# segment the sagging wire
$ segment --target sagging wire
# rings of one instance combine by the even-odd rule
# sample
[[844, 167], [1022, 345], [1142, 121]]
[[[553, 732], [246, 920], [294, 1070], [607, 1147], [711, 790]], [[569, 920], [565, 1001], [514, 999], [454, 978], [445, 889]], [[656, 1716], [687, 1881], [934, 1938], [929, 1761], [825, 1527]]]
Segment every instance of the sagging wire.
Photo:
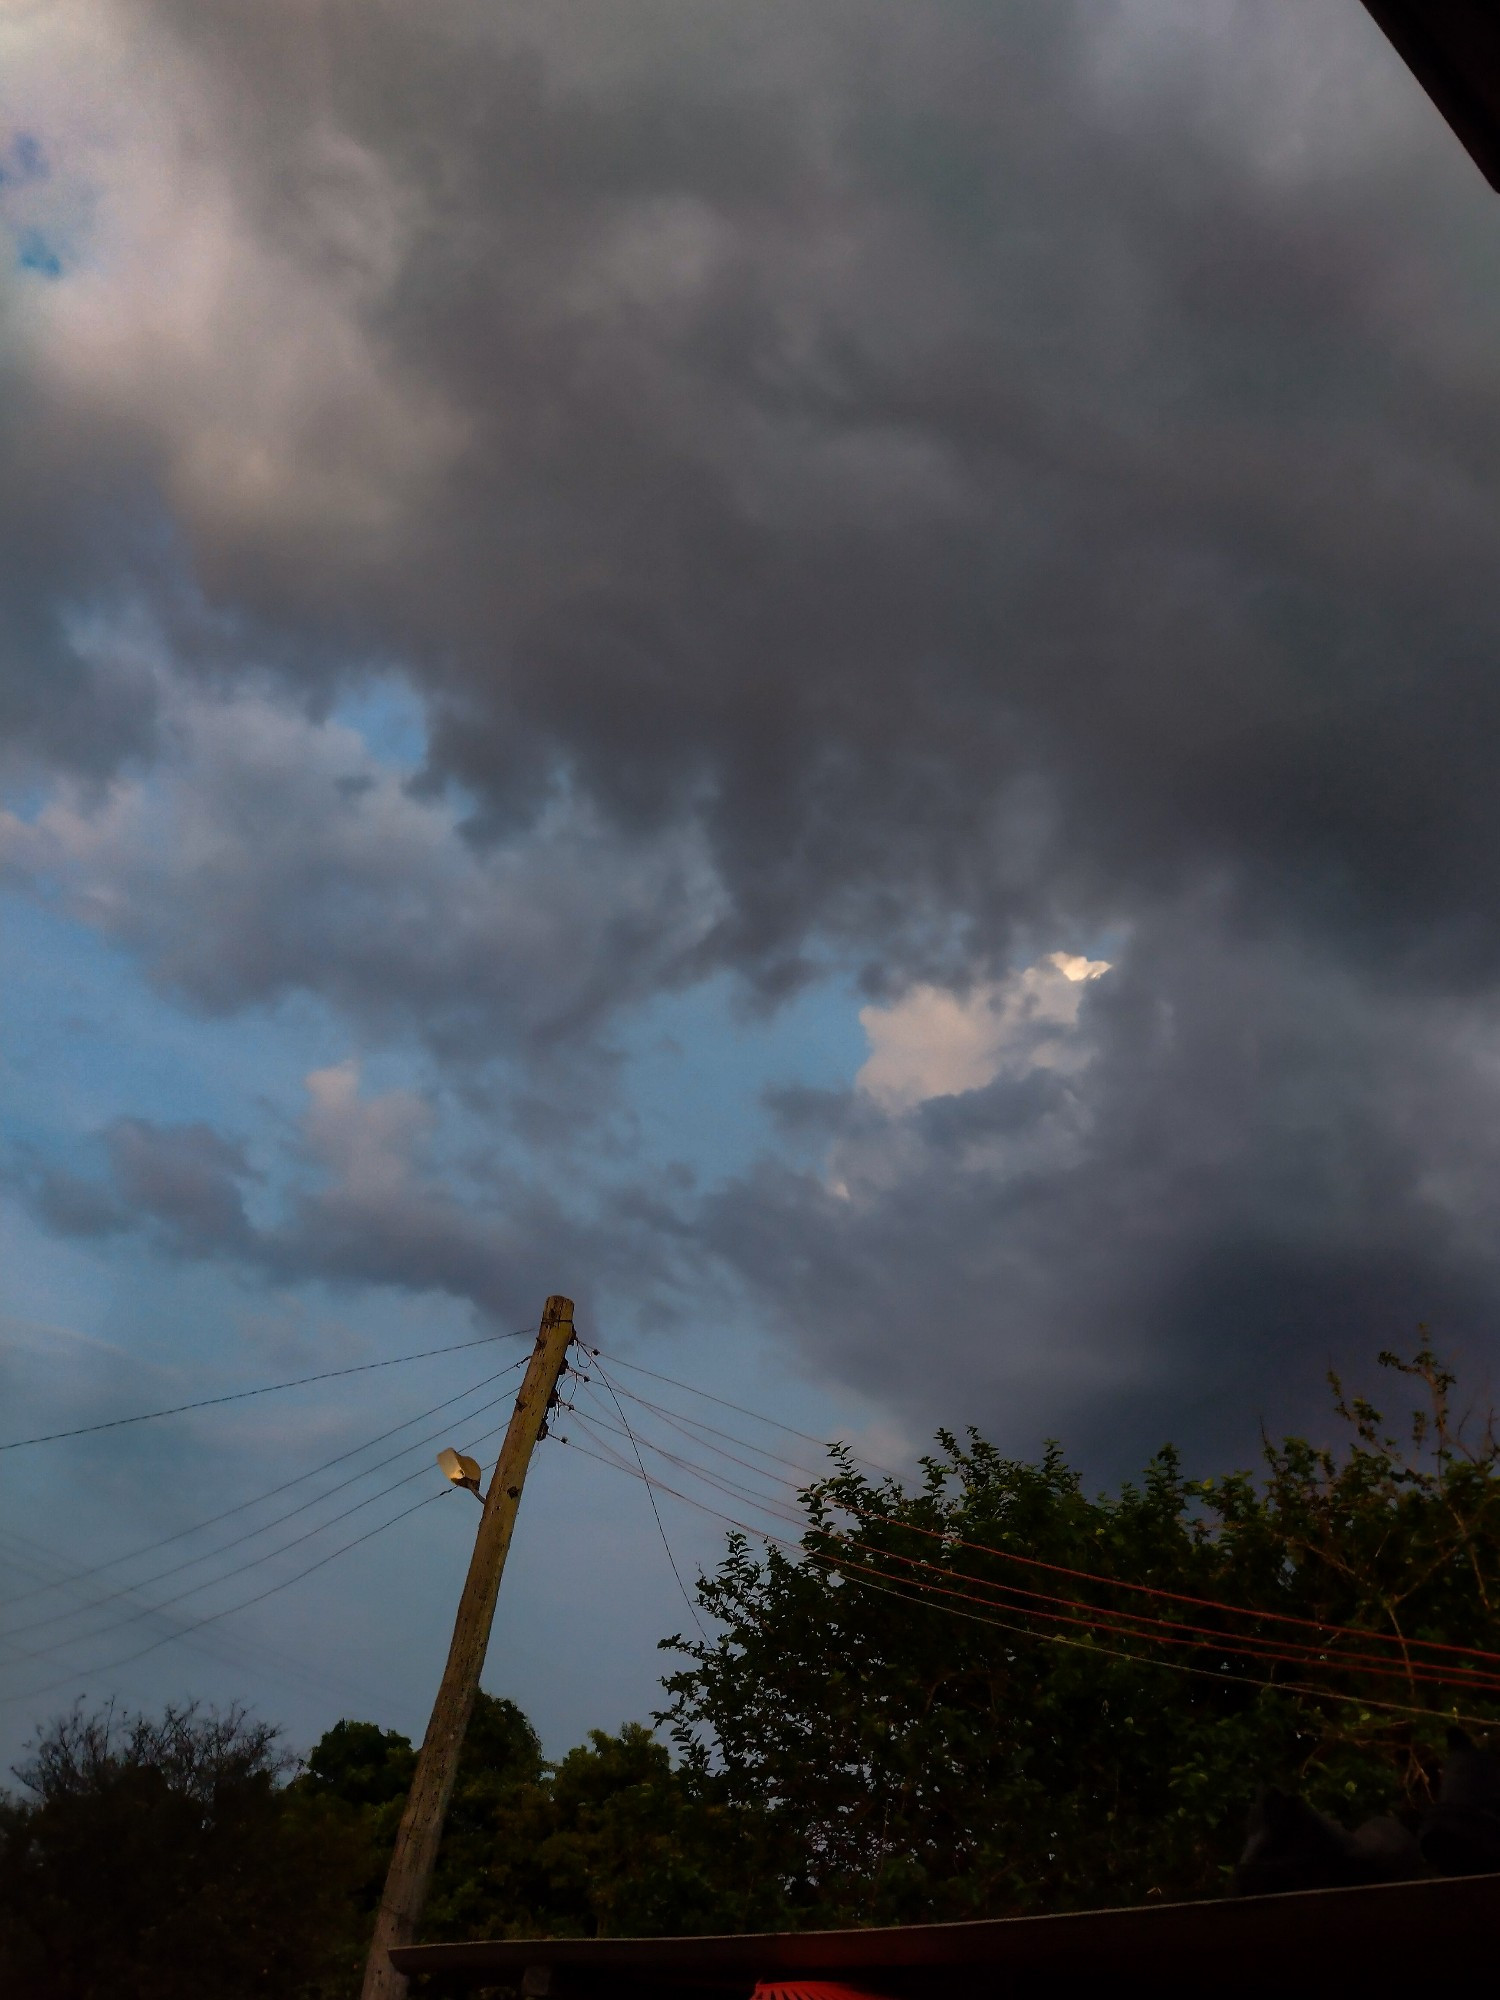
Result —
[[[1158, 1618], [1149, 1613], [1125, 1611], [960, 1572], [959, 1580], [1002, 1597], [1028, 1600], [1021, 1611], [1039, 1605], [1063, 1607], [1061, 1611], [1033, 1613], [1094, 1630], [1114, 1630], [1149, 1641], [1161, 1635], [1160, 1644], [1197, 1646], [1208, 1640], [1247, 1657], [1263, 1655], [1285, 1663], [1351, 1672], [1363, 1669], [1383, 1678], [1484, 1691], [1500, 1687], [1500, 1683], [1467, 1670], [1460, 1674], [1436, 1672], [1430, 1663], [1396, 1665], [1391, 1660], [1281, 1640], [1280, 1645], [1260, 1634], [1237, 1634], [1179, 1619]], [[800, 1517], [791, 1517], [762, 1495], [733, 1480], [723, 1480], [696, 1461], [679, 1456], [651, 1440], [643, 1440], [655, 1454], [729, 1496], [747, 1499], [774, 1517], [800, 1525]], [[950, 1580], [950, 1584], [922, 1583], [919, 1587], [949, 1591], [954, 1572], [918, 1558], [856, 1539], [846, 1532], [842, 1537], [843, 1547]], [[660, 1416], [668, 1414], [641, 1398], [631, 1398]], [[594, 1421], [621, 1436], [619, 1429], [600, 1416]], [[959, 1537], [947, 1536], [947, 1546], [964, 1546]], [[988, 1602], [992, 1599], [968, 1597], [971, 1602]]]
[[[936, 1602], [930, 1594], [917, 1595], [860, 1572], [865, 1565], [852, 1566], [723, 1512], [652, 1477], [615, 1455], [605, 1456], [574, 1444], [576, 1450], [610, 1468], [661, 1486], [663, 1491], [741, 1531], [786, 1548], [843, 1577], [850, 1588], [876, 1591], [908, 1604], [919, 1603], [932, 1610], [1043, 1643], [1115, 1658], [1137, 1665], [1272, 1691], [1306, 1696], [1400, 1716], [1450, 1720], [1487, 1729], [1493, 1719], [1466, 1715], [1453, 1708], [1440, 1709], [1386, 1701], [1308, 1684], [1273, 1680], [1169, 1659], [1161, 1659], [1053, 1632]], [[1306, 1668], [1307, 1662], [1289, 1658], [1285, 1663]]]
[[[1476, 1660], [1500, 1668], [1500, 1652], [1479, 1648], [1356, 1627], [1269, 1609], [1253, 1610], [1216, 1599], [1089, 1572], [956, 1536], [948, 1529], [939, 1530], [904, 1521], [897, 1524], [906, 1531], [1007, 1562], [1111, 1590], [1125, 1591], [1161, 1602], [1177, 1603], [1241, 1618], [1291, 1626], [1333, 1638], [1398, 1648], [1403, 1655], [1435, 1653]], [[615, 1365], [624, 1366], [814, 1442], [805, 1432], [686, 1383], [612, 1356]], [[635, 1398], [645, 1407], [654, 1407], [641, 1398]]]
[[[297, 1686], [315, 1695], [323, 1704], [342, 1703], [342, 1712], [351, 1712], [350, 1703], [361, 1704], [367, 1712], [382, 1699], [379, 1690], [348, 1674], [321, 1669], [309, 1658], [241, 1632], [229, 1640], [212, 1631], [199, 1635], [185, 1635], [182, 1644], [209, 1659], [242, 1673], [252, 1661], [287, 1686]], [[31, 1539], [0, 1531], [0, 1543], [5, 1545], [0, 1560], [21, 1565], [34, 1574], [44, 1574], [39, 1562], [65, 1578], [68, 1564], [56, 1551]]]
[[[387, 1458], [351, 1474], [269, 1520], [251, 1528], [200, 1555], [188, 1557], [129, 1585], [122, 1585], [87, 1605], [75, 1606], [19, 1626], [7, 1627], [6, 1641], [96, 1611], [122, 1597], [132, 1596], [152, 1585], [197, 1566], [216, 1560], [231, 1550], [272, 1531], [276, 1527], [321, 1504], [334, 1495], [378, 1473], [447, 1433], [447, 1424], [403, 1446]], [[237, 1565], [215, 1577], [211, 1577], [172, 1598], [151, 1603], [129, 1617], [75, 1636], [56, 1645], [78, 1643], [135, 1621], [160, 1608], [265, 1561], [330, 1526], [426, 1471], [425, 1465], [402, 1480], [383, 1488], [289, 1542], [283, 1543], [248, 1564]], [[513, 1372], [518, 1363], [448, 1401], [460, 1402]], [[504, 1398], [495, 1396], [468, 1413], [468, 1419], [476, 1418], [495, 1408]], [[56, 1647], [26, 1650], [11, 1648], [22, 1659], [39, 1658]]]
[[132, 1664], [164, 1646], [188, 1638], [205, 1627], [244, 1610], [289, 1587], [423, 1508], [447, 1498], [453, 1489], [447, 1488], [426, 1496], [370, 1530], [335, 1549], [290, 1577], [281, 1580], [248, 1599], [196, 1619], [178, 1631], [167, 1634], [125, 1657], [74, 1673], [68, 1673], [36, 1688], [0, 1695], [0, 1703], [35, 1699], [63, 1687], [72, 1686], [103, 1673], [113, 1673]]
[[687, 1589], [665, 1530], [658, 1505], [637, 1444], [620, 1400], [608, 1375], [601, 1363], [597, 1349], [589, 1349], [600, 1382], [609, 1392], [635, 1455], [641, 1477], [645, 1482], [653, 1514], [668, 1561], [680, 1592], [701, 1638], [707, 1644], [708, 1636], [693, 1598]]
[[524, 1366], [524, 1356], [497, 1373], [482, 1380], [303, 1472], [206, 1518], [135, 1549], [71, 1572], [63, 1580], [41, 1584], [0, 1600], [0, 1609], [5, 1609], [36, 1596], [72, 1586], [109, 1569], [118, 1568], [203, 1531], [290, 1490], [334, 1466], [344, 1463], [440, 1411], [449, 1409]]
[[[1433, 1669], [1430, 1663], [1398, 1664], [1390, 1659], [1309, 1646], [1290, 1640], [1229, 1632], [1140, 1612], [1125, 1612], [952, 1570], [861, 1540], [845, 1531], [839, 1537], [840, 1548], [928, 1574], [912, 1579], [913, 1587], [979, 1604], [993, 1604], [995, 1599], [952, 1588], [956, 1581], [1002, 1597], [1001, 1608], [1012, 1608], [1031, 1616], [1157, 1644], [1200, 1650], [1215, 1648], [1249, 1658], [1262, 1657], [1280, 1663], [1337, 1672], [1367, 1672], [1379, 1678], [1500, 1694], [1500, 1680], [1465, 1669], [1457, 1674]], [[733, 1498], [737, 1492], [777, 1519], [791, 1519], [770, 1503], [734, 1482], [724, 1483], [702, 1467], [646, 1440], [648, 1448]], [[841, 1558], [846, 1567], [880, 1577], [887, 1573]], [[1005, 1597], [1029, 1600], [1013, 1607], [1004, 1603]], [[1065, 1607], [1051, 1611], [1040, 1606]]]
[[[714, 1451], [762, 1478], [773, 1479], [787, 1487], [793, 1483], [728, 1451], [722, 1445], [711, 1442], [711, 1438], [726, 1439], [801, 1474], [807, 1485], [817, 1484], [822, 1474], [796, 1461], [740, 1438], [736, 1435], [666, 1408], [637, 1395], [621, 1386], [619, 1392], [626, 1400], [648, 1411], [693, 1442]], [[794, 1488], [799, 1492], [807, 1489], [805, 1485]]]
[[[657, 1456], [680, 1469], [691, 1473], [730, 1497], [747, 1501], [790, 1525], [800, 1526], [803, 1516], [791, 1510], [786, 1497], [779, 1495], [772, 1499], [732, 1479], [721, 1477], [709, 1468], [672, 1451], [639, 1433], [639, 1440]], [[606, 1417], [595, 1414], [592, 1421], [619, 1436], [629, 1436]]]
[[0, 1443], [0, 1452], [91, 1434], [336, 1379], [491, 1344], [497, 1339], [521, 1338], [535, 1330], [529, 1328], [498, 1336], [491, 1335], [475, 1340], [317, 1373], [312, 1375], [188, 1402], [177, 1406], [125, 1416], [46, 1434]]
[[[613, 1366], [626, 1368], [679, 1389], [810, 1443], [826, 1451], [829, 1442], [749, 1407], [653, 1370], [614, 1354], [607, 1356]], [[885, 1478], [896, 1478], [893, 1472], [860, 1454], [851, 1452], [851, 1456]], [[590, 1346], [588, 1351], [597, 1358], [600, 1349]]]
[[[1383, 1678], [1485, 1692], [1496, 1683], [1467, 1669], [1459, 1673], [1443, 1673], [1431, 1662], [1395, 1664], [1390, 1657], [1380, 1658], [1282, 1640], [1278, 1651], [1274, 1640], [1259, 1634], [1228, 1633], [1182, 1620], [1158, 1619], [1145, 1612], [1124, 1612], [984, 1578], [959, 1577], [985, 1591], [1032, 1600], [1030, 1605], [1016, 1607], [1034, 1616], [1152, 1643], [1204, 1649], [1206, 1643], [1247, 1658], [1261, 1657], [1284, 1664], [1337, 1672], [1369, 1671]], [[727, 1486], [694, 1461], [685, 1460], [653, 1442], [649, 1448], [726, 1493], [733, 1488], [775, 1516], [778, 1511], [759, 1494], [753, 1494], [735, 1482]], [[952, 1573], [914, 1557], [859, 1541], [845, 1534], [844, 1547], [952, 1579]], [[952, 1591], [951, 1585], [916, 1581], [914, 1588], [963, 1598], [966, 1602], [993, 1605], [993, 1598]], [[1342, 1628], [1351, 1636], [1365, 1642], [1376, 1636], [1356, 1628]], [[1066, 1606], [1066, 1611], [1046, 1611], [1036, 1608], [1043, 1605]], [[949, 1546], [960, 1545], [960, 1538], [949, 1535], [942, 1537]], [[1257, 1615], [1237, 1607], [1247, 1618]], [[854, 1568], [869, 1570], [869, 1565], [850, 1565]], [[1148, 1625], [1157, 1629], [1145, 1632], [1139, 1628]], [[689, 1504], [702, 1505], [683, 1494]], [[657, 1408], [636, 1397], [647, 1408]]]

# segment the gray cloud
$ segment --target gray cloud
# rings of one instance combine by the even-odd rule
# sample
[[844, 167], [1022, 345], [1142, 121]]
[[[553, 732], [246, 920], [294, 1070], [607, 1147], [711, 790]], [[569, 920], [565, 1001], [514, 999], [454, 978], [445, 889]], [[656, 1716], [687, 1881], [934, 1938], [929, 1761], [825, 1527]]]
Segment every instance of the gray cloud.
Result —
[[[1499, 411], [1494, 200], [1357, 5], [1321, 0], [1289, 12], [1229, 5], [717, 6], [582, 7], [141, 5], [89, 10], [129, 114], [108, 169], [120, 179], [115, 263], [7, 319], [6, 487], [25, 494], [0, 722], [91, 784], [5, 838], [12, 868], [49, 871], [171, 991], [218, 1013], [309, 989], [372, 1031], [421, 1035], [445, 1062], [596, 1044], [612, 1009], [726, 966], [772, 999], [833, 954], [882, 996], [923, 978], [962, 983], [1118, 926], [1131, 942], [1085, 1008], [1094, 1060], [1080, 1077], [1031, 1073], [891, 1119], [858, 1098], [785, 1103], [864, 1183], [848, 1198], [774, 1160], [699, 1209], [648, 1189], [596, 1254], [654, 1271], [708, 1248], [821, 1366], [905, 1397], [951, 1384], [921, 1331], [957, 1302], [994, 1401], [1048, 1415], [1227, 1394], [1290, 1354], [1439, 1315], [1477, 1341], [1498, 1278], [1480, 1226], [1495, 1174], [1485, 1126], [1500, 850], [1495, 788]], [[98, 1230], [147, 1216], [165, 1244], [258, 1260], [265, 1269], [505, 1295], [523, 1236], [579, 1242], [560, 1205], [514, 1186], [510, 1250], [442, 1180], [333, 1178], [268, 1231], [241, 1223], [232, 1159], [140, 1128], [115, 1145], [109, 1184], [48, 1183], [54, 1226]], [[403, 789], [326, 721], [337, 690], [395, 665], [426, 704], [432, 743], [421, 782]], [[122, 605], [154, 636], [138, 654], [118, 643]], [[157, 759], [145, 787], [96, 788]]]
[[250, 1172], [243, 1150], [200, 1122], [166, 1129], [140, 1118], [118, 1119], [105, 1134], [111, 1169], [122, 1205], [129, 1212], [149, 1218], [172, 1249], [235, 1251], [247, 1241], [248, 1227], [241, 1185]]
[[[245, 266], [223, 298], [194, 263], [208, 326], [246, 292], [244, 325], [175, 380], [129, 344], [107, 400], [211, 599], [284, 640], [304, 675], [341, 643], [401, 656], [432, 704], [434, 782], [456, 774], [481, 802], [475, 829], [495, 835], [534, 816], [559, 772], [629, 834], [699, 824], [728, 897], [703, 959], [785, 980], [815, 930], [911, 970], [1007, 948], [1017, 923], [1116, 911], [1167, 883], [1226, 873], [1253, 908], [1293, 909], [1394, 969], [1438, 979], [1489, 974], [1496, 846], [1483, 747], [1494, 724], [1493, 491], [1500, 413], [1487, 364], [1496, 302], [1465, 250], [1489, 197], [1357, 8], [1309, 7], [1293, 27], [1224, 7], [1186, 28], [1173, 7], [1135, 5], [1101, 28], [1095, 8], [984, 10], [645, 10], [627, 39], [610, 11], [514, 12], [502, 27], [474, 9], [133, 9], [216, 131], [204, 212]], [[54, 374], [77, 422], [90, 353]], [[289, 393], [284, 366], [306, 346], [311, 366]]]
[[[77, 914], [133, 950], [159, 988], [213, 1016], [313, 991], [374, 1036], [416, 1035], [446, 1059], [469, 1064], [522, 1051], [550, 1070], [553, 1085], [596, 1023], [622, 1005], [689, 976], [723, 899], [699, 841], [685, 828], [622, 844], [585, 800], [561, 801], [526, 835], [500, 848], [464, 839], [454, 807], [442, 798], [419, 797], [345, 725], [310, 720], [251, 691], [231, 699], [190, 698], [168, 678], [157, 703], [166, 743], [149, 782], [117, 783], [103, 799], [89, 783], [64, 786], [32, 822], [0, 814], [0, 877], [59, 888]], [[583, 1050], [594, 1089], [608, 1080], [602, 1049]]]
[[117, 1118], [99, 1135], [107, 1170], [102, 1176], [81, 1174], [32, 1156], [10, 1165], [5, 1177], [12, 1189], [23, 1194], [47, 1226], [63, 1236], [90, 1238], [143, 1229], [167, 1255], [201, 1257], [241, 1251], [251, 1239], [241, 1187], [252, 1171], [242, 1148], [201, 1123], [164, 1126], [146, 1118]]
[[1143, 924], [1121, 966], [1086, 990], [1077, 1033], [1077, 1068], [1032, 1070], [892, 1115], [865, 1095], [796, 1099], [784, 1108], [804, 1128], [821, 1119], [828, 1165], [814, 1172], [768, 1162], [712, 1197], [702, 1232], [756, 1302], [822, 1370], [880, 1391], [921, 1429], [964, 1409], [1026, 1448], [1053, 1428], [1116, 1471], [1146, 1444], [1185, 1435], [1199, 1452], [1253, 1454], [1258, 1420], [1298, 1421], [1328, 1366], [1366, 1367], [1381, 1346], [1409, 1349], [1425, 1320], [1449, 1350], [1481, 1368], [1492, 1350], [1500, 1273], [1489, 1224], [1500, 1189], [1495, 1069], [1500, 1023], [1494, 1004], [1371, 997], [1339, 962], [1278, 937], [1246, 945], [1224, 935], [1210, 905]]
[[[117, 1119], [99, 1135], [103, 1170], [83, 1174], [33, 1160], [5, 1175], [10, 1188], [58, 1235], [83, 1238], [134, 1233], [170, 1259], [230, 1265], [280, 1287], [306, 1282], [439, 1294], [471, 1304], [490, 1323], [510, 1327], [521, 1303], [546, 1294], [561, 1269], [580, 1273], [578, 1295], [585, 1312], [601, 1292], [627, 1281], [640, 1302], [667, 1276], [666, 1259], [652, 1239], [665, 1216], [638, 1185], [627, 1200], [590, 1218], [561, 1201], [537, 1170], [522, 1172], [492, 1158], [457, 1163], [441, 1158], [433, 1144], [439, 1118], [431, 1100], [415, 1092], [364, 1093], [356, 1065], [349, 1063], [309, 1076], [309, 1109], [272, 1175], [254, 1165], [241, 1144], [201, 1123], [169, 1124], [145, 1118]], [[253, 1187], [259, 1196], [253, 1220], [246, 1199]]]

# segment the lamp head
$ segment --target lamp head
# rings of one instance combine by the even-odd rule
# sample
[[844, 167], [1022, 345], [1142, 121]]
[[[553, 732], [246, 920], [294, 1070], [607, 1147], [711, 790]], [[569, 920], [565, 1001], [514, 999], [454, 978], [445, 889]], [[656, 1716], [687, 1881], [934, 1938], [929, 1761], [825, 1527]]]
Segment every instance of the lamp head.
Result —
[[475, 1459], [449, 1448], [445, 1448], [436, 1455], [436, 1462], [450, 1481], [471, 1491], [478, 1497], [482, 1498], [479, 1484], [481, 1467]]

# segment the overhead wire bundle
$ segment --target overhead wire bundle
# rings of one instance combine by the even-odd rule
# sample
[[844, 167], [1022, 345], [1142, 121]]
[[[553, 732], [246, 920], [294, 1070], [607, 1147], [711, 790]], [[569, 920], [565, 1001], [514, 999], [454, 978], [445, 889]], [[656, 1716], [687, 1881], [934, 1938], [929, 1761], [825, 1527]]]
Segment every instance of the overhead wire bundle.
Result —
[[[524, 1365], [525, 1356], [294, 1476], [148, 1543], [80, 1568], [65, 1569], [51, 1552], [9, 1536], [8, 1561], [42, 1578], [0, 1602], [0, 1704], [29, 1700], [127, 1667], [165, 1645], [193, 1640], [207, 1628], [297, 1583], [452, 1491], [446, 1484], [246, 1597], [200, 1612], [177, 1609], [188, 1600], [226, 1586], [320, 1538], [350, 1516], [387, 1500], [428, 1471], [425, 1449], [459, 1422], [466, 1425], [509, 1402], [510, 1388], [485, 1396]], [[492, 1337], [318, 1374], [14, 1443], [12, 1449], [208, 1407], [494, 1343]], [[49, 1679], [22, 1687], [7, 1685], [7, 1670], [45, 1659], [60, 1659], [144, 1623], [155, 1635], [130, 1652], [65, 1670]], [[132, 1578], [131, 1568], [175, 1544], [188, 1543], [243, 1515], [251, 1525], [201, 1551]], [[363, 1465], [356, 1461], [442, 1411], [444, 1424]], [[2, 1615], [46, 1595], [81, 1597], [83, 1601], [16, 1620]], [[375, 1489], [330, 1515], [322, 1510], [348, 1487], [379, 1480]], [[266, 1504], [309, 1484], [316, 1490], [266, 1519], [253, 1519]], [[209, 1573], [164, 1596], [154, 1586], [197, 1568]], [[425, 1456], [414, 1470], [383, 1481], [381, 1475], [418, 1450]], [[299, 1679], [308, 1678], [306, 1663], [283, 1654], [273, 1665]], [[279, 1534], [288, 1522], [312, 1514], [314, 1520], [291, 1535]], [[503, 1419], [470, 1441], [481, 1445], [504, 1429]], [[355, 1468], [331, 1483], [327, 1473], [349, 1463]], [[224, 1559], [272, 1536], [269, 1545]], [[18, 1643], [31, 1634], [46, 1633], [40, 1643]]]
[[[898, 1485], [888, 1470], [842, 1447], [831, 1466], [827, 1442], [748, 1406], [587, 1345], [585, 1364], [570, 1367], [560, 1442], [644, 1485], [674, 1578], [703, 1638], [708, 1636], [671, 1546], [657, 1498], [662, 1495], [834, 1577], [840, 1586], [1027, 1639], [1211, 1679], [1343, 1702], [1394, 1715], [1431, 1714], [1475, 1722], [1456, 1703], [1500, 1701], [1500, 1653], [1243, 1605], [1078, 1568], [921, 1524], [878, 1504], [848, 1506], [834, 1493], [836, 1520], [809, 1517], [807, 1496], [861, 1465], [887, 1483], [864, 1490], [874, 1504]], [[30, 1699], [128, 1666], [166, 1645], [187, 1640], [303, 1580], [453, 1490], [443, 1485], [244, 1597], [203, 1610], [178, 1608], [281, 1560], [427, 1474], [426, 1448], [453, 1428], [491, 1414], [509, 1399], [509, 1388], [488, 1395], [525, 1363], [523, 1357], [319, 1464], [140, 1547], [71, 1571], [25, 1538], [0, 1533], [0, 1559], [42, 1579], [0, 1601], [0, 1615], [52, 1594], [83, 1600], [4, 1622], [0, 1635], [0, 1702]], [[486, 1339], [334, 1370], [0, 1445], [13, 1451], [494, 1343]], [[21, 1689], [5, 1687], [7, 1670], [62, 1657], [143, 1624], [154, 1635], [135, 1650]], [[248, 1526], [141, 1575], [134, 1566], [244, 1516]], [[444, 1424], [363, 1465], [368, 1453], [441, 1413]], [[676, 1393], [673, 1406], [613, 1378], [616, 1368]], [[755, 1437], [700, 1413], [704, 1403], [759, 1429]], [[379, 1484], [333, 1513], [323, 1511], [336, 1496], [369, 1480]], [[265, 1518], [254, 1518], [268, 1504], [309, 1485], [313, 1490]], [[200, 1569], [205, 1574], [161, 1596], [157, 1586]], [[381, 1477], [417, 1451], [423, 1462], [391, 1479]], [[468, 1441], [481, 1446], [505, 1429], [504, 1419]], [[289, 1535], [279, 1532], [307, 1515], [312, 1520]], [[305, 1678], [306, 1662], [281, 1662]]]
[[[780, 1429], [790, 1438], [815, 1443], [808, 1433], [592, 1347], [588, 1369], [610, 1392], [613, 1414], [585, 1389], [573, 1398], [571, 1418], [595, 1449], [569, 1439], [579, 1450], [706, 1515], [837, 1576], [840, 1584], [1025, 1638], [1222, 1681], [1283, 1690], [1397, 1715], [1429, 1714], [1482, 1724], [1487, 1718], [1460, 1713], [1457, 1703], [1500, 1701], [1500, 1653], [1247, 1606], [1058, 1564], [874, 1510], [834, 1527], [810, 1522], [802, 1499], [808, 1488], [829, 1477], [794, 1458], [679, 1408], [670, 1408], [612, 1381], [605, 1365], [623, 1368]], [[674, 1434], [666, 1444], [647, 1427], [663, 1425]], [[924, 1553], [895, 1545], [910, 1537]], [[629, 1457], [610, 1438], [625, 1439]]]
[[174, 1406], [116, 1417], [49, 1433], [0, 1442], [0, 1452], [8, 1452], [30, 1446], [51, 1443], [267, 1395], [331, 1380], [370, 1372], [491, 1344], [493, 1335], [478, 1339], [323, 1371], [311, 1375], [194, 1400]]

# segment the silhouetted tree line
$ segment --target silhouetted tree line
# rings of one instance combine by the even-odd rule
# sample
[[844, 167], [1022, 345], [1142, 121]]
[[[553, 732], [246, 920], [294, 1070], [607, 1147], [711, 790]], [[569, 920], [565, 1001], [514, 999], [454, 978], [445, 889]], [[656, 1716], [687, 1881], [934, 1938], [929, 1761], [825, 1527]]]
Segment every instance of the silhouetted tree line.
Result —
[[[1344, 1444], [1268, 1443], [1262, 1473], [1193, 1482], [1168, 1450], [1116, 1494], [1091, 1498], [1054, 1447], [1037, 1464], [1006, 1460], [979, 1436], [942, 1434], [915, 1490], [867, 1479], [844, 1453], [808, 1493], [801, 1549], [755, 1552], [737, 1535], [699, 1595], [718, 1627], [710, 1641], [665, 1640], [681, 1659], [659, 1717], [676, 1754], [641, 1725], [599, 1732], [554, 1765], [514, 1703], [481, 1696], [466, 1746], [425, 1929], [429, 1937], [655, 1933], [951, 1918], [1226, 1893], [1250, 1820], [1254, 1864], [1240, 1886], [1278, 1886], [1308, 1864], [1354, 1880], [1371, 1844], [1426, 1866], [1411, 1839], [1424, 1825], [1443, 1866], [1500, 1849], [1500, 1767], [1449, 1733], [1458, 1714], [1472, 1734], [1500, 1715], [1476, 1662], [1424, 1678], [1420, 1641], [1500, 1652], [1500, 1453], [1492, 1423], [1471, 1438], [1450, 1419], [1452, 1379], [1425, 1347], [1412, 1361], [1381, 1358], [1422, 1390], [1422, 1406], [1398, 1439], [1368, 1402], [1334, 1391]], [[321, 2000], [352, 1994], [415, 1754], [406, 1738], [363, 1721], [340, 1721], [299, 1764], [263, 1722], [188, 1706], [151, 1717], [74, 1711], [45, 1730], [0, 1809], [0, 1991], [19, 2000], [228, 2000], [273, 1992]], [[1407, 1647], [1329, 1645], [1326, 1662], [1271, 1657], [1292, 1628], [1271, 1614], [1404, 1638]], [[1043, 1621], [1121, 1608], [1194, 1626], [1169, 1649], [1134, 1631]], [[1018, 1582], [1008, 1551], [1056, 1565], [1020, 1578], [1031, 1599], [988, 1588]], [[1185, 1597], [1246, 1609], [1250, 1617], [1183, 1608]], [[1159, 1598], [1112, 1591], [1112, 1583], [1148, 1584]], [[1445, 1759], [1451, 1797], [1432, 1820]], [[1397, 1670], [1360, 1665], [1391, 1652]]]

